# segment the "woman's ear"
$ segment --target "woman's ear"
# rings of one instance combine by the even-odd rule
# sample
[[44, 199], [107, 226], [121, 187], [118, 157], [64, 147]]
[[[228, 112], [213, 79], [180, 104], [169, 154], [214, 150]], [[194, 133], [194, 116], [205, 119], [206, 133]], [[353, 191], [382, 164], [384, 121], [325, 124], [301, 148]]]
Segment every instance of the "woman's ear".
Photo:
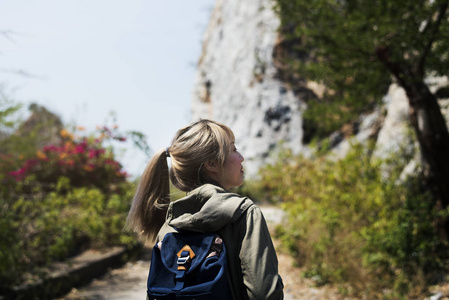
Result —
[[204, 167], [205, 167], [207, 172], [210, 174], [215, 174], [219, 172], [219, 165], [217, 161], [215, 160], [209, 160], [204, 163]]

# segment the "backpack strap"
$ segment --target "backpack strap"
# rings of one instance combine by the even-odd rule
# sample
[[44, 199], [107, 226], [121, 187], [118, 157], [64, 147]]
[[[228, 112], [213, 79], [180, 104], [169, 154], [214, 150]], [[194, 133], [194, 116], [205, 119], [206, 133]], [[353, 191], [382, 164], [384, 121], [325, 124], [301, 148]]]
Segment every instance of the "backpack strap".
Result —
[[178, 265], [175, 278], [176, 284], [174, 288], [172, 289], [175, 291], [179, 291], [184, 287], [185, 279], [185, 275], [190, 265], [191, 260], [195, 257], [195, 254], [189, 245], [185, 245], [177, 254], [177, 265]]

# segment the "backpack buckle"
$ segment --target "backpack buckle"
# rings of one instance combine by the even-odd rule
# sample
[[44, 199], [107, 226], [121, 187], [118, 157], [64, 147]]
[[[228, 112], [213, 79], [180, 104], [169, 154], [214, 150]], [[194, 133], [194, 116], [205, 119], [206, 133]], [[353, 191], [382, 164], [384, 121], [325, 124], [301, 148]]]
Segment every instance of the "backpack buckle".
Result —
[[177, 260], [178, 270], [186, 270], [186, 266], [185, 266], [189, 261], [195, 257], [195, 254], [191, 248], [187, 245], [185, 245], [177, 254], [178, 259]]
[[177, 263], [178, 265], [182, 265], [186, 264], [189, 261], [190, 257], [189, 252], [187, 251], [182, 251], [180, 257], [178, 257]]

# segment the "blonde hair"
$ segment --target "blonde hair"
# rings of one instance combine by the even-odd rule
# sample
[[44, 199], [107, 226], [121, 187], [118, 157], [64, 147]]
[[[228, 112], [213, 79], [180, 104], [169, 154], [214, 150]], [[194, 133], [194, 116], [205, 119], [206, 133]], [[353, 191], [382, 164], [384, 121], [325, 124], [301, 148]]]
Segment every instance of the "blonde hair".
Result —
[[[218, 122], [203, 119], [181, 129], [176, 134], [168, 148], [160, 150], [153, 156], [143, 173], [133, 199], [127, 219], [126, 227], [139, 233], [144, 240], [153, 241], [164, 222], [170, 199], [169, 179], [173, 185], [182, 191], [188, 192], [206, 183], [213, 183], [204, 171], [203, 164], [211, 160], [218, 162], [222, 167], [235, 139], [234, 135], [230, 128]], [[171, 158], [171, 166], [169, 171], [167, 160], [167, 153]]]

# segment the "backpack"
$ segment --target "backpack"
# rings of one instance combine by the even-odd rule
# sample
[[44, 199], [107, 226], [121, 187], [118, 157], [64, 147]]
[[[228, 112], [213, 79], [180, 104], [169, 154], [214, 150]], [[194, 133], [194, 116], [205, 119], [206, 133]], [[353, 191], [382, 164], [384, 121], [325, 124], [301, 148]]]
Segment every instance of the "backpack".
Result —
[[164, 236], [163, 240], [154, 246], [152, 255], [151, 262], [147, 284], [147, 295], [150, 300], [172, 299], [199, 300], [213, 299], [220, 300], [227, 300], [231, 299], [229, 286], [227, 280], [227, 264], [226, 249], [222, 240], [217, 234], [213, 233], [178, 232], [176, 233], [169, 233]]

